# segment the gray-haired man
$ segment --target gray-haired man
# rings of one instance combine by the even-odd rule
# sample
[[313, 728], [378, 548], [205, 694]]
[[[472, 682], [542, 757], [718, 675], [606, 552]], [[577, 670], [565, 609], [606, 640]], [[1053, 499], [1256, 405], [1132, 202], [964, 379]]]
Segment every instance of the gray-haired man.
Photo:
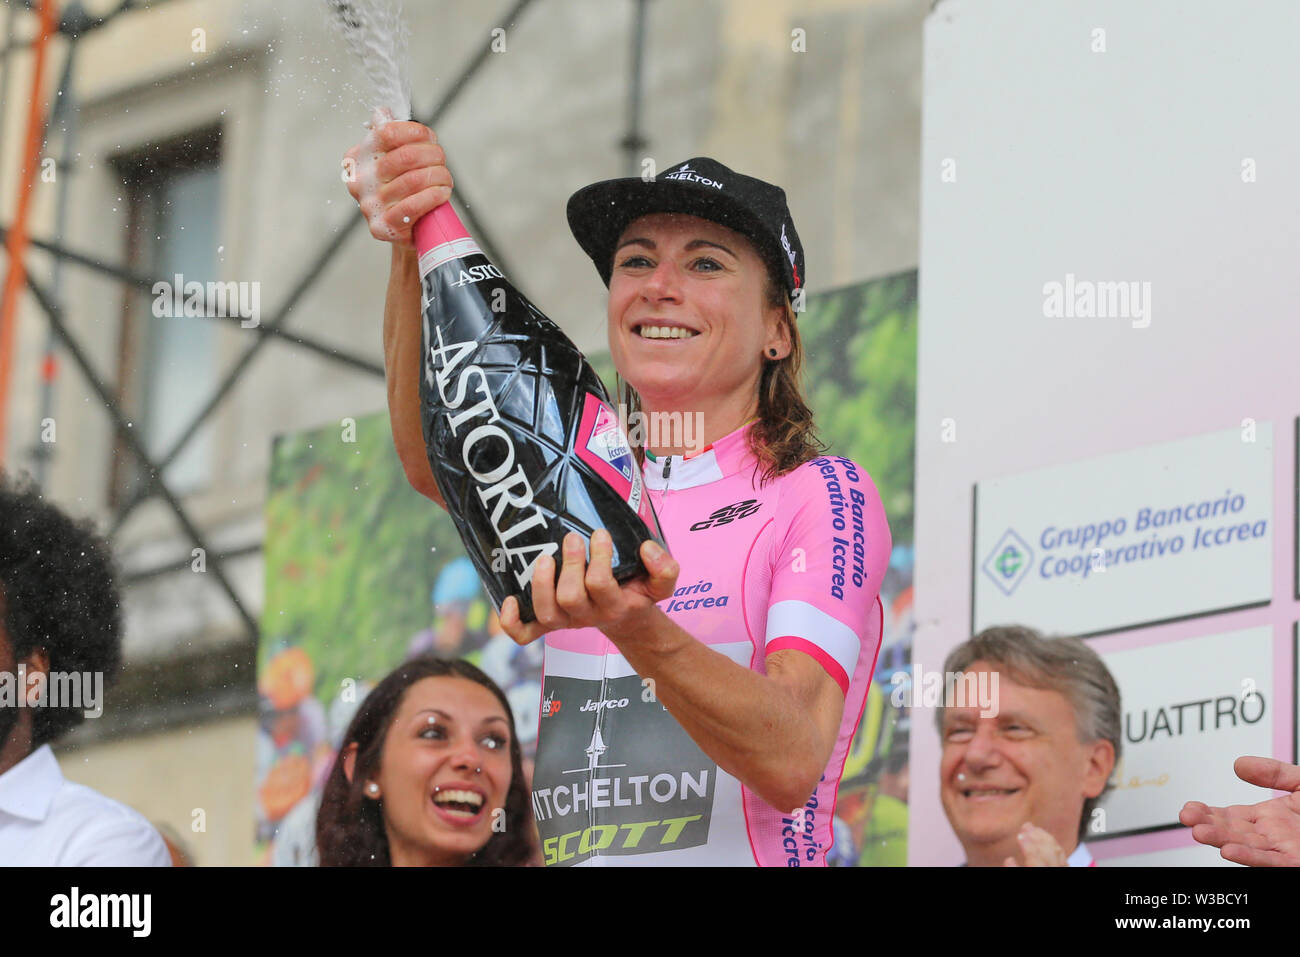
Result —
[[943, 671], [977, 676], [979, 687], [996, 687], [997, 700], [993, 709], [975, 702], [947, 702], [937, 711], [941, 742], [940, 793], [945, 812], [971, 866], [1091, 866], [1094, 862], [1082, 841], [1098, 799], [1105, 792], [1121, 748], [1121, 712], [1118, 686], [1101, 658], [1077, 638], [1046, 638], [1027, 627], [1003, 626], [987, 629], [951, 651]]

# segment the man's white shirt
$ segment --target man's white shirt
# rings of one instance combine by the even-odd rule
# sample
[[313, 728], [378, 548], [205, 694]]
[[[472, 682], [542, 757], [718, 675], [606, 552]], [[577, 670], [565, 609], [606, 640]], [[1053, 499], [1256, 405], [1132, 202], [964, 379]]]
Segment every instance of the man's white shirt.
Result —
[[65, 780], [50, 746], [42, 745], [0, 777], [0, 866], [170, 866], [170, 856], [160, 835], [142, 815], [90, 788]]
[[[1081, 842], [1077, 845], [1075, 849], [1067, 858], [1067, 866], [1074, 867], [1089, 867], [1094, 865], [1094, 860], [1090, 852], [1085, 844]], [[961, 866], [969, 866], [964, 861]]]
[[1084, 843], [1080, 842], [1072, 853], [1067, 857], [1067, 866], [1074, 867], [1088, 867], [1094, 865], [1094, 860], [1087, 847]]

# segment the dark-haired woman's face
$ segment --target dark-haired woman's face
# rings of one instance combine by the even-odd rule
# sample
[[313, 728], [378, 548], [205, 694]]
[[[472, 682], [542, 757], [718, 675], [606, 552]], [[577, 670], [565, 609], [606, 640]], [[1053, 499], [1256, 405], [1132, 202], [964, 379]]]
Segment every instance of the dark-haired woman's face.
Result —
[[393, 865], [453, 866], [463, 864], [492, 837], [494, 821], [498, 831], [505, 825], [504, 808], [512, 774], [510, 750], [511, 729], [505, 711], [493, 692], [476, 682], [456, 677], [429, 677], [408, 687], [386, 735], [377, 779]]
[[779, 310], [772, 310], [764, 301], [767, 271], [755, 247], [742, 234], [707, 220], [681, 214], [651, 214], [632, 221], [619, 238], [613, 261], [608, 303], [608, 334], [612, 360], [621, 375], [634, 386], [650, 408], [718, 409], [719, 404], [740, 395], [747, 401], [755, 394], [765, 351], [776, 345], [783, 356], [789, 349], [780, 331]]

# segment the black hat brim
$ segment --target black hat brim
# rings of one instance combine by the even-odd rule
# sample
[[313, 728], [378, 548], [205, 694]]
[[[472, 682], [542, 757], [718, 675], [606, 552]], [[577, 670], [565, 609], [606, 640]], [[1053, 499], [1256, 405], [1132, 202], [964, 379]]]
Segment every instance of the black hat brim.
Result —
[[567, 204], [567, 219], [574, 237], [593, 262], [607, 288], [611, 280], [615, 245], [629, 223], [642, 216], [657, 213], [675, 213], [696, 216], [729, 228], [750, 240], [776, 281], [783, 286], [778, 239], [770, 235], [754, 214], [721, 191], [670, 180], [645, 181], [637, 176], [600, 182], [583, 188], [572, 195]]

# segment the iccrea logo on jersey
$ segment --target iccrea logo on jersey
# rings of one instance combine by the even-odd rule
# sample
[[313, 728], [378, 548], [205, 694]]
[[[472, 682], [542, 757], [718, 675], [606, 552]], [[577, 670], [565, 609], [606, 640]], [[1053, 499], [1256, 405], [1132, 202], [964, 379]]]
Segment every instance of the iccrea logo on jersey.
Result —
[[750, 499], [721, 508], [713, 512], [705, 519], [690, 525], [690, 531], [698, 531], [713, 527], [722, 526], [750, 516], [760, 510], [761, 506], [756, 500]]
[[704, 754], [653, 695], [648, 696], [638, 675], [601, 680], [547, 675], [544, 700], [583, 700], [584, 707], [552, 714], [537, 755], [532, 794], [533, 810], [541, 837], [545, 865], [568, 867], [595, 856], [619, 856], [665, 852], [702, 846], [708, 842], [718, 766]]
[[682, 180], [694, 182], [720, 190], [724, 189], [723, 184], [719, 182], [700, 175], [686, 163], [664, 175], [664, 179], [677, 180]]

